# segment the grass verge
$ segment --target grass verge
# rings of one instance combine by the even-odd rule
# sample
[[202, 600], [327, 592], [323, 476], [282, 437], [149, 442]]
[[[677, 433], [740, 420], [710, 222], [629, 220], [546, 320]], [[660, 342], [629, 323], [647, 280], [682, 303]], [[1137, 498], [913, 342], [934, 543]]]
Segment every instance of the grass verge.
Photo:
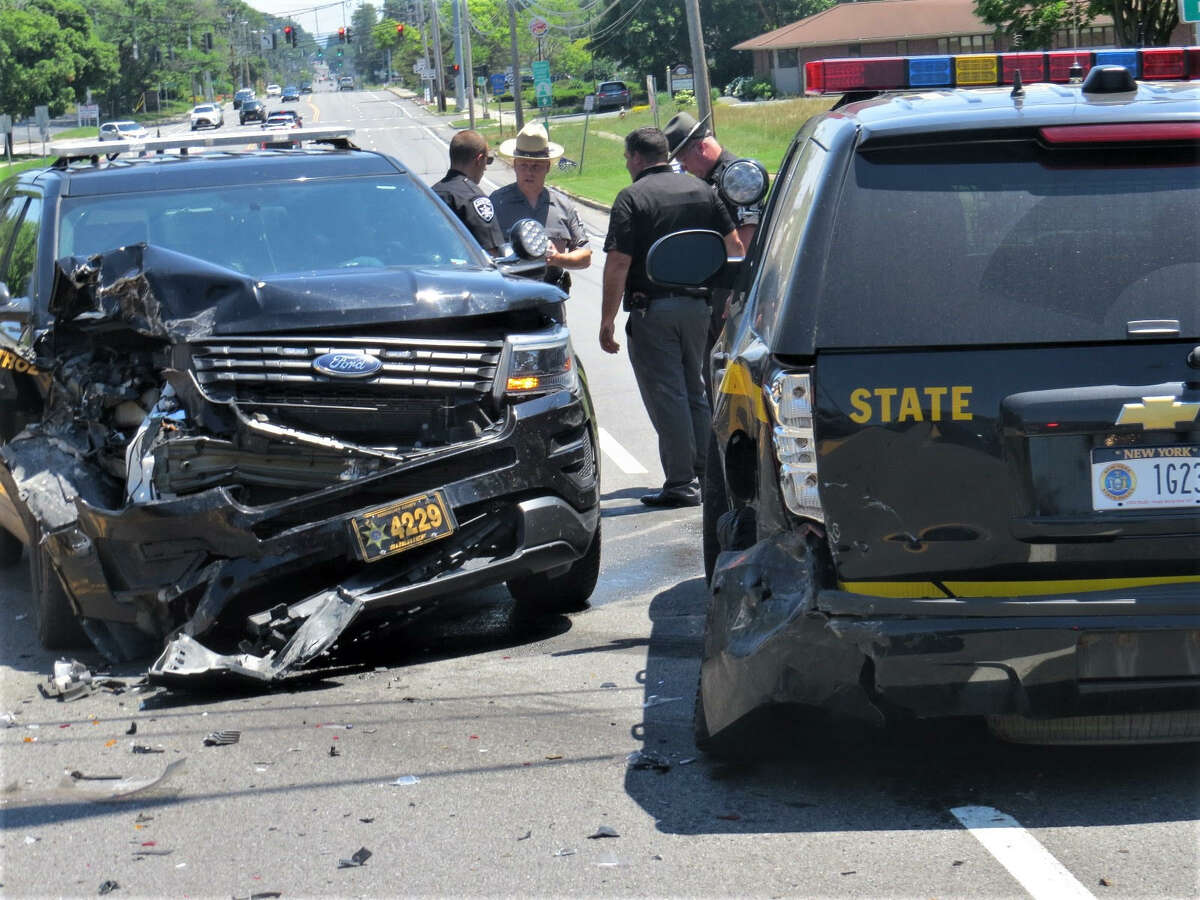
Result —
[[[635, 108], [622, 119], [613, 116], [593, 117], [588, 121], [586, 151], [583, 144], [584, 122], [550, 122], [550, 140], [563, 145], [566, 158], [582, 163], [582, 170], [552, 168], [547, 180], [568, 192], [609, 205], [618, 191], [630, 183], [624, 160], [624, 135], [637, 128], [655, 123], [649, 108]], [[739, 155], [761, 160], [773, 177], [794, 135], [808, 118], [829, 108], [833, 101], [826, 98], [803, 98], [776, 102], [731, 106], [719, 104], [714, 107], [716, 129], [722, 146]], [[494, 147], [514, 132], [510, 125], [502, 131], [498, 125], [491, 123], [477, 126]], [[669, 116], [666, 110], [660, 110], [660, 121], [664, 126]]]

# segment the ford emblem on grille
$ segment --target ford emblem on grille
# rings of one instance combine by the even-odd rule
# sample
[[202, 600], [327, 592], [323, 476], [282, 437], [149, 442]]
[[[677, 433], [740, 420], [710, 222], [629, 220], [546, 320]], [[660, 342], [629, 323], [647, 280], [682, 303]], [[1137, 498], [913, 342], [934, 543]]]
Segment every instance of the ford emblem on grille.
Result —
[[366, 353], [351, 351], [352, 352], [335, 352], [323, 354], [313, 361], [313, 368], [318, 372], [334, 378], [357, 379], [366, 378], [376, 374], [384, 365], [379, 359]]

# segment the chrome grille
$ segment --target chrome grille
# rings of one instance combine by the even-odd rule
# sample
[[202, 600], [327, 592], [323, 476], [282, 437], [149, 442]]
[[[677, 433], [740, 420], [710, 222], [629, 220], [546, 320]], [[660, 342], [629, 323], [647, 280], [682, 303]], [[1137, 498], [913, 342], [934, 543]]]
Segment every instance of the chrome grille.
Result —
[[[238, 337], [196, 344], [191, 349], [193, 366], [199, 385], [210, 393], [232, 393], [239, 401], [255, 403], [333, 402], [340, 405], [355, 397], [375, 401], [384, 396], [426, 397], [460, 393], [482, 395], [491, 391], [504, 342], [405, 338], [337, 338], [287, 337], [247, 338]], [[365, 379], [338, 379], [316, 372], [312, 363], [327, 352], [363, 352], [380, 359], [383, 365], [378, 373]]]

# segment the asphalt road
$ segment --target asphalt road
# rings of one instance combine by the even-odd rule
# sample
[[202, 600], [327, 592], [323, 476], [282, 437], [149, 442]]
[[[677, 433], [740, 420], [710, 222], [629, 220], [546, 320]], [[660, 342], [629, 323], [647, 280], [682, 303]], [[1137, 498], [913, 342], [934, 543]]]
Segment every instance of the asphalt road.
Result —
[[[455, 616], [417, 625], [373, 646], [351, 648], [318, 678], [285, 693], [172, 697], [152, 693], [101, 693], [60, 705], [37, 692], [54, 659], [35, 644], [24, 566], [7, 569], [0, 583], [0, 708], [15, 724], [0, 731], [0, 890], [6, 896], [95, 895], [106, 879], [121, 885], [114, 896], [403, 895], [1010, 897], [1196, 897], [1200, 756], [1189, 745], [1092, 750], [1016, 747], [998, 743], [974, 723], [923, 725], [877, 733], [795, 716], [749, 738], [764, 750], [754, 763], [721, 764], [701, 756], [691, 741], [691, 719], [704, 610], [697, 510], [645, 511], [636, 496], [661, 480], [656, 448], [624, 355], [610, 357], [597, 349], [603, 216], [584, 212], [596, 235], [592, 268], [576, 277], [568, 315], [603, 425], [604, 556], [600, 583], [589, 611], [528, 624], [518, 621], [502, 587], [459, 598]], [[360, 145], [394, 154], [429, 182], [444, 174], [449, 130], [416, 106], [383, 93], [314, 94], [299, 105], [307, 123], [354, 125]], [[103, 803], [114, 781], [65, 778], [63, 772], [153, 778], [171, 765], [166, 780], [130, 797]], [[633, 768], [626, 758], [637, 750], [658, 753], [668, 772]], [[242, 732], [233, 746], [203, 746], [204, 735], [227, 728]], [[337, 867], [363, 846], [373, 853], [363, 866]], [[112, 673], [133, 682], [145, 667], [128, 665]], [[512, 177], [499, 163], [488, 176], [498, 185]], [[164, 752], [134, 755], [133, 742]], [[605, 825], [619, 836], [592, 838]]]

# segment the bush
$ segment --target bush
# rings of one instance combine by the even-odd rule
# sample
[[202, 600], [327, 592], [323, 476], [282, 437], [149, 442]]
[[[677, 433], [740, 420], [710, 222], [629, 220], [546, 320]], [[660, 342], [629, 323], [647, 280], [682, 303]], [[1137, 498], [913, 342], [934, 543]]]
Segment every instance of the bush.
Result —
[[747, 99], [760, 100], [767, 100], [775, 98], [775, 89], [771, 81], [765, 78], [756, 78], [747, 85], [745, 89], [744, 95]]
[[677, 110], [682, 111], [688, 108], [696, 105], [695, 93], [691, 90], [680, 90], [674, 94], [674, 103]]

